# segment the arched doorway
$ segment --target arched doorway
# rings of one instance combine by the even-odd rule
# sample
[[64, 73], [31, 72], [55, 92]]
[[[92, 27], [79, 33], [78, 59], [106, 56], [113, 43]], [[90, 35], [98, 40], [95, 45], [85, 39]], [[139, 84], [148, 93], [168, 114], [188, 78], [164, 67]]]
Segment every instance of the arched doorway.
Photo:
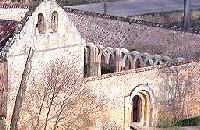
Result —
[[150, 120], [151, 116], [150, 118], [152, 112], [151, 107], [152, 109], [151, 103], [152, 105], [151, 101], [150, 96], [148, 92], [144, 90], [142, 90], [137, 93], [138, 94], [133, 95], [132, 100], [132, 123], [135, 124], [141, 125], [144, 126], [149, 126], [150, 124]]
[[132, 121], [135, 122], [140, 122], [142, 109], [142, 99], [137, 95], [133, 97], [132, 102]]
[[128, 96], [125, 97], [124, 102], [125, 107], [124, 112], [124, 119], [125, 127], [126, 129], [130, 129], [130, 127], [143, 126], [153, 126], [156, 124], [157, 118], [157, 103], [153, 90], [148, 86], [150, 85], [142, 84], [140, 85], [139, 85], [134, 88], [133, 89]]

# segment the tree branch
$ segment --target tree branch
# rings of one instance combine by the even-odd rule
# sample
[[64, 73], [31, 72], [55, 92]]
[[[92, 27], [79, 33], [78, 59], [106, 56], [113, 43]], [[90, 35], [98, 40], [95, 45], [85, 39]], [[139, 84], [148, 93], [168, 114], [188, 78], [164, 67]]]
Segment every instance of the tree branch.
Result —
[[29, 76], [30, 73], [32, 68], [31, 64], [32, 62], [32, 58], [34, 54], [34, 52], [31, 48], [30, 46], [28, 56], [26, 61], [24, 70], [22, 74], [22, 77], [20, 85], [18, 91], [16, 98], [14, 107], [12, 116], [11, 121], [11, 126], [10, 130], [18, 130], [18, 126], [17, 124], [20, 118], [20, 114], [22, 106], [22, 103], [24, 99], [27, 86], [27, 83]]

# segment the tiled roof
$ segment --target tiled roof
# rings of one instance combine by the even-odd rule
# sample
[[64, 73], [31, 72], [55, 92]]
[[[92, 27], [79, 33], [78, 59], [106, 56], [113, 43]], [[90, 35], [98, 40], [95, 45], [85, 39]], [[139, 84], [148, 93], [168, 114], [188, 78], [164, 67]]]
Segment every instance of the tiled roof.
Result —
[[200, 31], [189, 33], [191, 32], [186, 32], [178, 28], [167, 29], [160, 24], [147, 22], [139, 20], [135, 20], [129, 17], [123, 17], [113, 16], [102, 14], [83, 11], [75, 9], [65, 8], [66, 13], [68, 18], [72, 21], [83, 38], [88, 42], [92, 42], [96, 45], [103, 45], [107, 47], [120, 48], [126, 48], [129, 50], [135, 50], [141, 52], [146, 52], [152, 54], [166, 55], [172, 57], [183, 57], [186, 59], [195, 59], [199, 57], [199, 52], [200, 46], [199, 42], [200, 38]]
[[[29, 11], [26, 13], [24, 18], [19, 22], [12, 20], [1, 20], [0, 18], [0, 60], [5, 60], [7, 57], [7, 52], [8, 52], [10, 47], [12, 46], [15, 41], [17, 35], [20, 35], [20, 33], [24, 26], [27, 21], [32, 14], [38, 6], [42, 1], [38, 1], [40, 2], [35, 2], [28, 6]], [[26, 8], [26, 5], [17, 7], [15, 8]], [[10, 6], [8, 5], [8, 7], [12, 7]], [[18, 4], [21, 5], [23, 4]], [[1, 9], [1, 5], [0, 7]]]
[[30, 7], [26, 4], [18, 3], [0, 3], [0, 8], [6, 8], [4, 9], [14, 8], [27, 9]]
[[8, 39], [12, 37], [16, 27], [17, 26], [17, 22], [12, 20], [0, 20], [0, 50], [2, 49], [8, 40]]

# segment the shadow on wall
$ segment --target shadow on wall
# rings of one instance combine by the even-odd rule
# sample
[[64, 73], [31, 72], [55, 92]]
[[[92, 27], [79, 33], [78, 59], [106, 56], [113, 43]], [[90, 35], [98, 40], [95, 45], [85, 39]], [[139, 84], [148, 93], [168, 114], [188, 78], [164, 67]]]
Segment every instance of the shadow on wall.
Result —
[[130, 129], [133, 130], [138, 130], [132, 126], [130, 126]]

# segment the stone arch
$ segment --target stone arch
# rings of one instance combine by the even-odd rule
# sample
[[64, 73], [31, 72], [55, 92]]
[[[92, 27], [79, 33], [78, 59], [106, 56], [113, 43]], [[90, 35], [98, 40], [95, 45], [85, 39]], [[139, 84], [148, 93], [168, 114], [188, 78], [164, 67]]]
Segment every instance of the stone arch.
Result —
[[[136, 125], [148, 126], [152, 126], [155, 120], [156, 116], [156, 99], [154, 94], [151, 88], [147, 85], [140, 85], [136, 87], [135, 87], [130, 94], [130, 98], [131, 100], [134, 99], [135, 96], [139, 96], [140, 100], [141, 98], [141, 103], [142, 101], [140, 108], [141, 106], [141, 113], [140, 117], [139, 122], [135, 122], [138, 124]], [[134, 115], [133, 109], [131, 109], [131, 116], [134, 116], [133, 113]], [[131, 124], [133, 124], [134, 126], [135, 121], [134, 123], [132, 119]], [[132, 106], [135, 104], [130, 105]], [[132, 118], [134, 117], [130, 117]]]
[[104, 48], [102, 49], [101, 62], [101, 74], [112, 73], [116, 72], [115, 71], [115, 50], [112, 48], [106, 47], [108, 48]]
[[58, 24], [58, 15], [57, 11], [54, 11], [51, 16], [51, 28], [53, 32], [57, 32]]
[[119, 58], [123, 59], [124, 59], [124, 58], [129, 51], [127, 49], [123, 48], [121, 48], [120, 51], [120, 55], [121, 57]]
[[110, 61], [115, 59], [115, 57], [114, 52], [115, 52], [113, 48], [107, 47], [108, 48], [103, 48], [102, 51], [103, 51], [102, 54], [105, 58], [105, 63], [108, 64], [110, 63]]
[[135, 63], [134, 67], [137, 68], [141, 68], [142, 66], [141, 60], [140, 59], [142, 58], [137, 58], [136, 60], [135, 58], [134, 65]]
[[152, 56], [153, 64], [151, 65], [158, 65], [163, 64], [159, 61], [161, 61], [161, 56], [159, 55], [154, 55]]
[[133, 52], [129, 52], [124, 55], [122, 59], [122, 62], [123, 68], [128, 69], [134, 69], [138, 68], [145, 67], [145, 64], [144, 59], [142, 54], [136, 51], [131, 51]]
[[38, 16], [38, 24], [37, 22], [38, 31], [40, 34], [44, 34], [45, 32], [45, 26], [44, 15], [41, 13], [39, 13]]
[[152, 64], [151, 55], [147, 53], [142, 53], [142, 57], [144, 62], [144, 66], [150, 66]]
[[124, 68], [126, 70], [136, 68], [133, 66], [135, 66], [133, 61], [133, 57], [130, 55], [128, 55], [126, 60], [125, 61], [124, 65], [125, 63]]
[[163, 64], [165, 63], [166, 65], [166, 63], [171, 64], [172, 60], [171, 58], [167, 56], [163, 56], [160, 60], [160, 63]]
[[97, 76], [101, 75], [101, 65], [100, 67], [101, 62], [102, 50], [103, 46], [99, 45], [93, 45], [95, 44], [90, 42], [86, 44], [85, 53], [86, 51], [85, 56], [88, 60], [87, 61], [88, 64], [87, 69], [88, 73], [87, 71], [87, 76]]

